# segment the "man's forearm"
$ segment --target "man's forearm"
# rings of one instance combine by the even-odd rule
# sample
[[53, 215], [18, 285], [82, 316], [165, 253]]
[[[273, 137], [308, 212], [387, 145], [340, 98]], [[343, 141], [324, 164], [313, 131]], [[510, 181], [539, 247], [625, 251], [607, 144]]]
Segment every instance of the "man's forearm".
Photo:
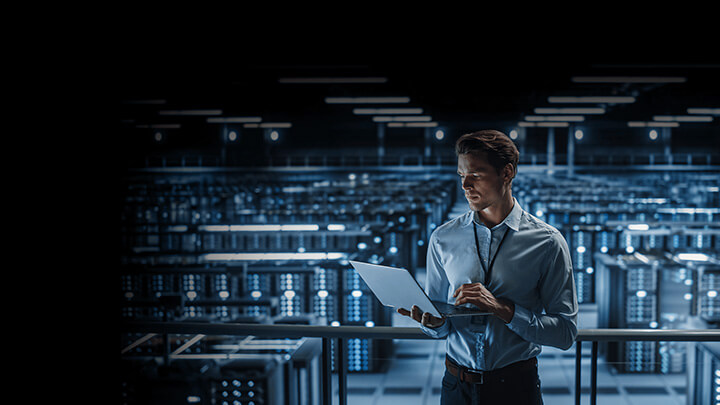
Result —
[[506, 324], [511, 322], [514, 315], [515, 306], [513, 302], [509, 300], [502, 298], [496, 298], [496, 303], [492, 311], [493, 315], [503, 320]]
[[538, 344], [556, 347], [565, 350], [571, 346], [577, 335], [576, 318], [576, 314], [569, 314], [565, 315], [557, 314], [536, 314], [522, 307], [516, 306], [514, 315], [510, 322], [507, 326], [525, 340]]

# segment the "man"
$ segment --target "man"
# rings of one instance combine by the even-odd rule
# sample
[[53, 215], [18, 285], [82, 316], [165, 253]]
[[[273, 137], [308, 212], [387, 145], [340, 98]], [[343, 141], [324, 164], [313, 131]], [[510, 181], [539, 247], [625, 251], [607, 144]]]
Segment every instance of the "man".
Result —
[[503, 133], [493, 130], [485, 130], [463, 135], [456, 143], [458, 173], [471, 211], [438, 227], [430, 237], [427, 255], [427, 272], [425, 290], [430, 299], [462, 305], [471, 305], [487, 311], [493, 315], [437, 318], [414, 305], [411, 311], [401, 308], [398, 312], [419, 322], [423, 331], [433, 338], [446, 338], [446, 369], [442, 382], [441, 404], [542, 404], [536, 357], [544, 344], [568, 350], [577, 336], [577, 302], [571, 260], [566, 241], [557, 230], [523, 210], [512, 195], [512, 181], [516, 174], [519, 152], [511, 140]]

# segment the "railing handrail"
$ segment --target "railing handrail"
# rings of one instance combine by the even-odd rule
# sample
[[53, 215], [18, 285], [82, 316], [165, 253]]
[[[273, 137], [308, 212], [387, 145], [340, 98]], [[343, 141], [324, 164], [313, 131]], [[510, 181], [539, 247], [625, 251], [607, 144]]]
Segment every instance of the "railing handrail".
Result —
[[[292, 338], [315, 337], [322, 338], [322, 373], [321, 384], [323, 405], [332, 405], [331, 350], [331, 339], [337, 339], [337, 347], [342, 347], [344, 339], [353, 338], [392, 339], [433, 339], [425, 334], [419, 327], [400, 327], [378, 326], [374, 327], [354, 326], [339, 326], [235, 323], [131, 321], [122, 323], [121, 329], [127, 332], [143, 332], [148, 334], [131, 345], [140, 344], [147, 338], [157, 333], [165, 334], [166, 352], [169, 348], [168, 339], [169, 334], [192, 334], [200, 336], [207, 335], [224, 335]], [[582, 341], [591, 341], [591, 377], [590, 404], [597, 405], [597, 365], [599, 341], [720, 341], [720, 330], [708, 329], [685, 330], [679, 329], [580, 329], [576, 339], [575, 380], [575, 405], [581, 404], [581, 375]], [[346, 356], [341, 349], [337, 359], [339, 405], [347, 405], [347, 385]], [[169, 352], [164, 356], [169, 362]]]
[[[360, 326], [339, 326], [237, 323], [182, 322], [131, 321], [122, 323], [121, 329], [126, 332], [220, 335], [297, 338], [306, 337], [337, 338], [405, 339], [434, 339], [427, 335], [418, 327], [401, 327], [379, 326], [370, 327]], [[720, 341], [720, 329], [580, 329], [575, 341]]]

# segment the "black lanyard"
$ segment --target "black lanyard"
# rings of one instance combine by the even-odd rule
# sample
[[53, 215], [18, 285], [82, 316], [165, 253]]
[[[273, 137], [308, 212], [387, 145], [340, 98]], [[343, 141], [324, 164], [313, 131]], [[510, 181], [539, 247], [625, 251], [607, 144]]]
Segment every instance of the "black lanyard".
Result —
[[[490, 277], [494, 262], [506, 237], [508, 233], [508, 229], [507, 224], [505, 231], [501, 240], [497, 248], [495, 253], [490, 261], [488, 268], [485, 268], [482, 257], [480, 251], [479, 243], [477, 233], [476, 226], [474, 222], [472, 223], [473, 228], [475, 240], [477, 254], [481, 265], [486, 274], [485, 279], [485, 286], [487, 287], [490, 281]], [[490, 247], [492, 244], [492, 234], [491, 232]]]

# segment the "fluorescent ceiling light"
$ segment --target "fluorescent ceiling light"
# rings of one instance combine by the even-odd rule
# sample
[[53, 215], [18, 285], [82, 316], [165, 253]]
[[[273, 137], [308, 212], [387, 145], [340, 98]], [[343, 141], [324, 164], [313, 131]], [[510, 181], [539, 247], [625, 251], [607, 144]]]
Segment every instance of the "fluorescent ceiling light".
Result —
[[636, 101], [635, 97], [625, 97], [603, 96], [600, 97], [594, 96], [568, 97], [556, 96], [548, 96], [548, 102], [553, 103], [633, 103]]
[[664, 77], [658, 76], [654, 77], [646, 76], [578, 76], [570, 78], [573, 83], [684, 83], [687, 79], [684, 77]]
[[329, 104], [355, 104], [378, 103], [410, 103], [410, 97], [326, 97], [325, 102]]
[[568, 127], [570, 123], [566, 122], [539, 122], [535, 125], [538, 127]]
[[649, 225], [647, 224], [629, 224], [628, 227], [629, 230], [638, 230], [642, 231], [649, 230]]
[[281, 230], [284, 231], [318, 231], [319, 229], [319, 225], [315, 224], [291, 224], [287, 225], [281, 225]]
[[261, 122], [263, 118], [259, 117], [212, 117], [207, 119], [207, 123], [242, 123]]
[[644, 263], [649, 264], [650, 260], [648, 257], [638, 252], [634, 252], [633, 255], [634, 256]]
[[709, 257], [707, 255], [700, 253], [679, 253], [678, 255], [677, 253], [677, 258], [681, 260], [692, 261], [709, 261]]
[[288, 122], [266, 122], [268, 123], [263, 123], [259, 124], [260, 128], [291, 128], [292, 124]]
[[405, 123], [395, 122], [391, 122], [386, 125], [389, 127], [437, 127], [439, 123], [435, 122], [415, 122]]
[[701, 114], [716, 115], [720, 115], [720, 108], [688, 108], [687, 111], [688, 114]]
[[653, 121], [666, 121], [687, 122], [713, 122], [713, 116], [703, 116], [697, 115], [699, 116], [653, 116]]
[[372, 118], [374, 122], [428, 122], [432, 120], [432, 116], [377, 116]]
[[319, 225], [315, 224], [288, 224], [284, 225], [276, 224], [255, 224], [253, 225], [200, 225], [198, 228], [199, 231], [210, 232], [265, 232], [288, 231], [319, 231]]
[[314, 252], [300, 253], [289, 252], [285, 253], [242, 253], [238, 254], [230, 253], [214, 253], [202, 255], [202, 259], [206, 261], [260, 261], [283, 260], [334, 260], [346, 258], [347, 254], [339, 252]]
[[284, 84], [356, 84], [379, 83], [385, 83], [389, 80], [385, 77], [306, 77], [304, 78], [280, 78], [277, 82]]
[[291, 128], [292, 124], [288, 122], [266, 122], [268, 123], [263, 123], [259, 124], [255, 123], [248, 123], [243, 125], [244, 128]]
[[603, 114], [606, 112], [604, 108], [535, 108], [534, 111], [535, 114]]
[[357, 115], [362, 115], [385, 114], [422, 114], [423, 112], [422, 108], [354, 108], [353, 113]]
[[578, 122], [582, 122], [585, 118], [582, 116], [535, 116], [531, 115], [523, 117], [527, 121], [557, 121]]
[[534, 123], [536, 122], [525, 122], [523, 121], [518, 123], [518, 126], [523, 127], [566, 127], [570, 126], [568, 122], [540, 122]]
[[679, 127], [679, 122], [661, 122], [657, 121], [649, 122], [635, 121], [631, 121], [627, 123], [628, 127], [658, 127], [656, 128], [663, 127]]
[[189, 116], [212, 115], [222, 115], [222, 110], [204, 109], [200, 109], [196, 110], [162, 110], [158, 112], [159, 115], [178, 116]]

